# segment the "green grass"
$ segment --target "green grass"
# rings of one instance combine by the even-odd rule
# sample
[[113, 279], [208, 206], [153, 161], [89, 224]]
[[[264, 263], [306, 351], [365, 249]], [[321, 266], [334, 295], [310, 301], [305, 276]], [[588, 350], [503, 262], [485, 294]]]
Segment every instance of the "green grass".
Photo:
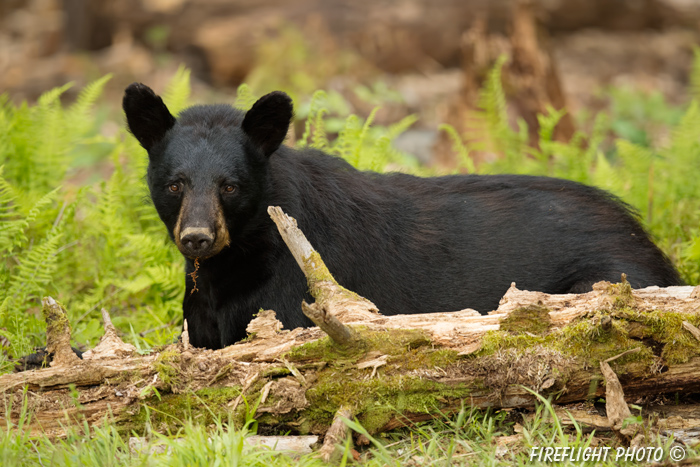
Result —
[[[347, 420], [346, 424], [355, 435], [361, 434], [369, 442], [369, 446], [357, 446], [355, 453], [349, 439], [341, 448], [340, 465], [352, 463], [354, 454], [358, 456], [361, 464], [367, 466], [446, 466], [551, 465], [551, 462], [530, 462], [531, 446], [582, 449], [597, 445], [610, 446], [613, 453], [620, 445], [611, 433], [586, 432], [577, 424], [565, 426], [556, 415], [549, 401], [541, 399], [535, 411], [523, 420], [517, 412], [473, 410], [465, 407], [452, 417], [443, 417], [406, 429], [373, 437], [356, 421]], [[51, 440], [44, 435], [30, 436], [23, 428], [32, 419], [25, 407], [15, 424], [8, 422], [0, 431], [0, 461], [1, 465], [55, 466], [97, 465], [102, 466], [269, 466], [326, 466], [316, 454], [296, 455], [263, 448], [255, 448], [245, 443], [245, 439], [254, 434], [254, 423], [240, 430], [229, 429], [226, 422], [218, 419], [207, 426], [186, 421], [181, 429], [171, 437], [149, 431], [137, 449], [130, 449], [128, 437], [121, 437], [114, 425], [108, 422], [98, 427], [91, 427], [86, 423], [69, 431], [64, 439]], [[648, 430], [642, 447], [663, 448], [665, 459], [673, 440], [657, 436]], [[634, 462], [616, 462], [611, 454], [607, 462], [595, 465], [640, 465]], [[688, 456], [697, 456], [697, 451], [685, 448]], [[557, 465], [588, 465], [584, 463], [564, 462]]]

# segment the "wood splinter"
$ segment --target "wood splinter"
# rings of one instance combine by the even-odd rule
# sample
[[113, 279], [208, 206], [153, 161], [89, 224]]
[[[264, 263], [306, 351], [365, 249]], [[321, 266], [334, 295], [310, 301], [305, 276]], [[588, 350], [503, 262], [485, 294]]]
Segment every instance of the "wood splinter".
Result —
[[624, 398], [624, 392], [621, 384], [617, 376], [608, 363], [628, 354], [637, 352], [641, 349], [637, 348], [631, 349], [608, 359], [600, 362], [601, 371], [606, 383], [606, 388], [605, 395], [607, 416], [610, 424], [613, 429], [624, 442], [629, 442], [629, 438], [635, 434], [637, 430], [632, 426], [623, 427], [625, 420], [629, 419], [632, 415], [630, 410]]
[[185, 351], [189, 351], [191, 347], [189, 336], [188, 325], [186, 318], [183, 323], [183, 330], [181, 336], [182, 350]]

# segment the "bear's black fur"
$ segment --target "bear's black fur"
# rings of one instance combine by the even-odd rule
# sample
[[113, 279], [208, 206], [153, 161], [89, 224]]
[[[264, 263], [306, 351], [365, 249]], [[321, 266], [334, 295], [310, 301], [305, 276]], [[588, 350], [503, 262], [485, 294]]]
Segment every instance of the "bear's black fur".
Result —
[[194, 294], [192, 277], [188, 276], [183, 308], [193, 346], [217, 349], [246, 337], [246, 326], [259, 309], [273, 309], [286, 328], [311, 325], [299, 309], [303, 299], [310, 300], [305, 279], [267, 213], [267, 206], [277, 205], [294, 218], [340, 284], [372, 300], [383, 314], [444, 312], [472, 308], [485, 313], [495, 308], [512, 281], [520, 288], [551, 293], [585, 292], [598, 280], [618, 281], [624, 272], [633, 287], [680, 285], [682, 280], [665, 255], [653, 243], [628, 206], [604, 191], [569, 181], [551, 178], [509, 175], [421, 178], [409, 175], [360, 172], [342, 160], [312, 149], [297, 150], [281, 145], [292, 117], [292, 103], [287, 95], [278, 91], [264, 96], [246, 113], [226, 105], [192, 106], [175, 119], [149, 87], [135, 83], [127, 87], [123, 104], [130, 130], [149, 152], [148, 182], [154, 204], [168, 231], [186, 258], [186, 274], [194, 272], [194, 258], [200, 258]]

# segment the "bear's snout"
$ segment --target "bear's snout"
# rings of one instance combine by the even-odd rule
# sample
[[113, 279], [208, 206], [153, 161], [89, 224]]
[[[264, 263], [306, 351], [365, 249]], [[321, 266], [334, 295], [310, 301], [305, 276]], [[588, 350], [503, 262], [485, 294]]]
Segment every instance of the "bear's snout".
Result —
[[194, 257], [206, 256], [214, 242], [215, 238], [214, 232], [210, 228], [188, 227], [183, 230], [180, 237], [180, 242], [187, 256]]

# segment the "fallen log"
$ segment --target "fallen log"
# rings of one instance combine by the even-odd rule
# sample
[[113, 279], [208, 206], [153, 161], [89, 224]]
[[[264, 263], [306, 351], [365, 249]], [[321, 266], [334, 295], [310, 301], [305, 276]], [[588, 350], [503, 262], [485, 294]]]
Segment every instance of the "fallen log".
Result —
[[[506, 291], [498, 309], [485, 316], [471, 310], [429, 314], [382, 316], [370, 302], [339, 286], [290, 218], [275, 209], [270, 210], [306, 275], [316, 303], [305, 306], [320, 312], [319, 328], [284, 330], [272, 310], [263, 311], [248, 325], [249, 339], [217, 351], [192, 348], [186, 336], [178, 343], [141, 355], [118, 338], [105, 311], [105, 338], [81, 360], [58, 360], [49, 368], [0, 376], [0, 390], [5, 403], [0, 405], [0, 423], [18, 417], [24, 399], [33, 416], [25, 428], [61, 437], [68, 427], [84, 420], [93, 425], [111, 418], [125, 434], [143, 434], [146, 425], [160, 431], [174, 430], [187, 418], [207, 424], [217, 415], [239, 424], [255, 416], [261, 435], [285, 432], [323, 435], [335, 424], [333, 439], [341, 440], [345, 433], [335, 421], [352, 414], [372, 434], [461, 409], [463, 405], [500, 408], [533, 406], [537, 399], [533, 391], [560, 403], [583, 401], [605, 394], [601, 362], [618, 357], [605, 363], [614, 372], [627, 400], [651, 394], [700, 391], [700, 342], [688, 328], [700, 326], [700, 301], [697, 287], [631, 289], [623, 277], [621, 284], [597, 283], [589, 294], [554, 295], [518, 290], [514, 284]], [[70, 326], [48, 326], [47, 341], [57, 343], [55, 353], [68, 353]], [[65, 312], [57, 302], [46, 299], [54, 323], [66, 323]], [[350, 342], [324, 333], [330, 323], [352, 336]], [[331, 457], [333, 443], [325, 443], [324, 455]]]

